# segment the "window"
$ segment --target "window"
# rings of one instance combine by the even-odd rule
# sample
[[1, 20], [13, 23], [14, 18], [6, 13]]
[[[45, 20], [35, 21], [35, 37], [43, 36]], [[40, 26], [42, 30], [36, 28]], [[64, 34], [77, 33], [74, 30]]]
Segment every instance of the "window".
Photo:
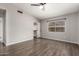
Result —
[[61, 20], [57, 21], [52, 21], [48, 23], [48, 31], [51, 32], [65, 32], [65, 21]]

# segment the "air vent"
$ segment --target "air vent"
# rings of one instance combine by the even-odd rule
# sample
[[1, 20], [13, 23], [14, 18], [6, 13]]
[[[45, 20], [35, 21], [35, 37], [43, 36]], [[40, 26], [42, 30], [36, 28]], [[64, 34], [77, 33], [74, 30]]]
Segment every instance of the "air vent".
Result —
[[23, 14], [23, 12], [19, 10], [17, 10], [18, 13]]

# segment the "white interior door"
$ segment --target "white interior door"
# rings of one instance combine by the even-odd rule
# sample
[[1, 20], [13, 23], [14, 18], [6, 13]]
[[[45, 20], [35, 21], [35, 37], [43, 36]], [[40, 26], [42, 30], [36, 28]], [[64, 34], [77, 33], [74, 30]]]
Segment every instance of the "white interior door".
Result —
[[0, 19], [0, 41], [3, 42], [3, 20], [1, 16]]

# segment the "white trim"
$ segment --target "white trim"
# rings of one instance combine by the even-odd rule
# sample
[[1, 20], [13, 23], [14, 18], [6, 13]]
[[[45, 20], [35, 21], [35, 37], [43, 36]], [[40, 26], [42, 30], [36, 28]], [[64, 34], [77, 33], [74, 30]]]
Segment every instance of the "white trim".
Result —
[[6, 43], [6, 46], [12, 45], [18, 43], [24, 42], [24, 41], [33, 40], [33, 38], [27, 38], [27, 40], [26, 39], [24, 40], [19, 41], [15, 42], [10, 42]]
[[[47, 39], [54, 40], [66, 42], [71, 43], [78, 44], [79, 46], [79, 43], [78, 42], [74, 42], [65, 40], [62, 39], [62, 40], [54, 38], [53, 39], [49, 38], [45, 38]], [[44, 38], [43, 36], [42, 38]]]

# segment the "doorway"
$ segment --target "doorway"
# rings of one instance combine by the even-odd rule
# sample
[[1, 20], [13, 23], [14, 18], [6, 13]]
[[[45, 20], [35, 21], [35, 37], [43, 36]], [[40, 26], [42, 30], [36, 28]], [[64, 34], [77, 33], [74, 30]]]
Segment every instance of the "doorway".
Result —
[[38, 28], [37, 24], [38, 26], [37, 22], [34, 22], [34, 28], [33, 33], [34, 37], [33, 37], [35, 41], [37, 38], [37, 33], [38, 29], [36, 28]]
[[5, 33], [6, 29], [5, 26], [6, 28], [5, 16], [6, 18], [6, 10], [2, 9], [0, 9], [0, 55], [3, 55], [4, 54], [4, 50], [6, 42], [6, 35], [5, 37], [6, 31]]
[[34, 39], [37, 39], [37, 30], [34, 30]]
[[5, 37], [6, 31], [6, 27], [5, 29], [6, 25], [5, 19], [6, 15], [6, 10], [2, 9], [0, 9], [0, 42], [4, 44], [5, 46], [6, 42], [6, 35]]
[[4, 18], [0, 17], [0, 41], [2, 44], [3, 40], [3, 19]]

